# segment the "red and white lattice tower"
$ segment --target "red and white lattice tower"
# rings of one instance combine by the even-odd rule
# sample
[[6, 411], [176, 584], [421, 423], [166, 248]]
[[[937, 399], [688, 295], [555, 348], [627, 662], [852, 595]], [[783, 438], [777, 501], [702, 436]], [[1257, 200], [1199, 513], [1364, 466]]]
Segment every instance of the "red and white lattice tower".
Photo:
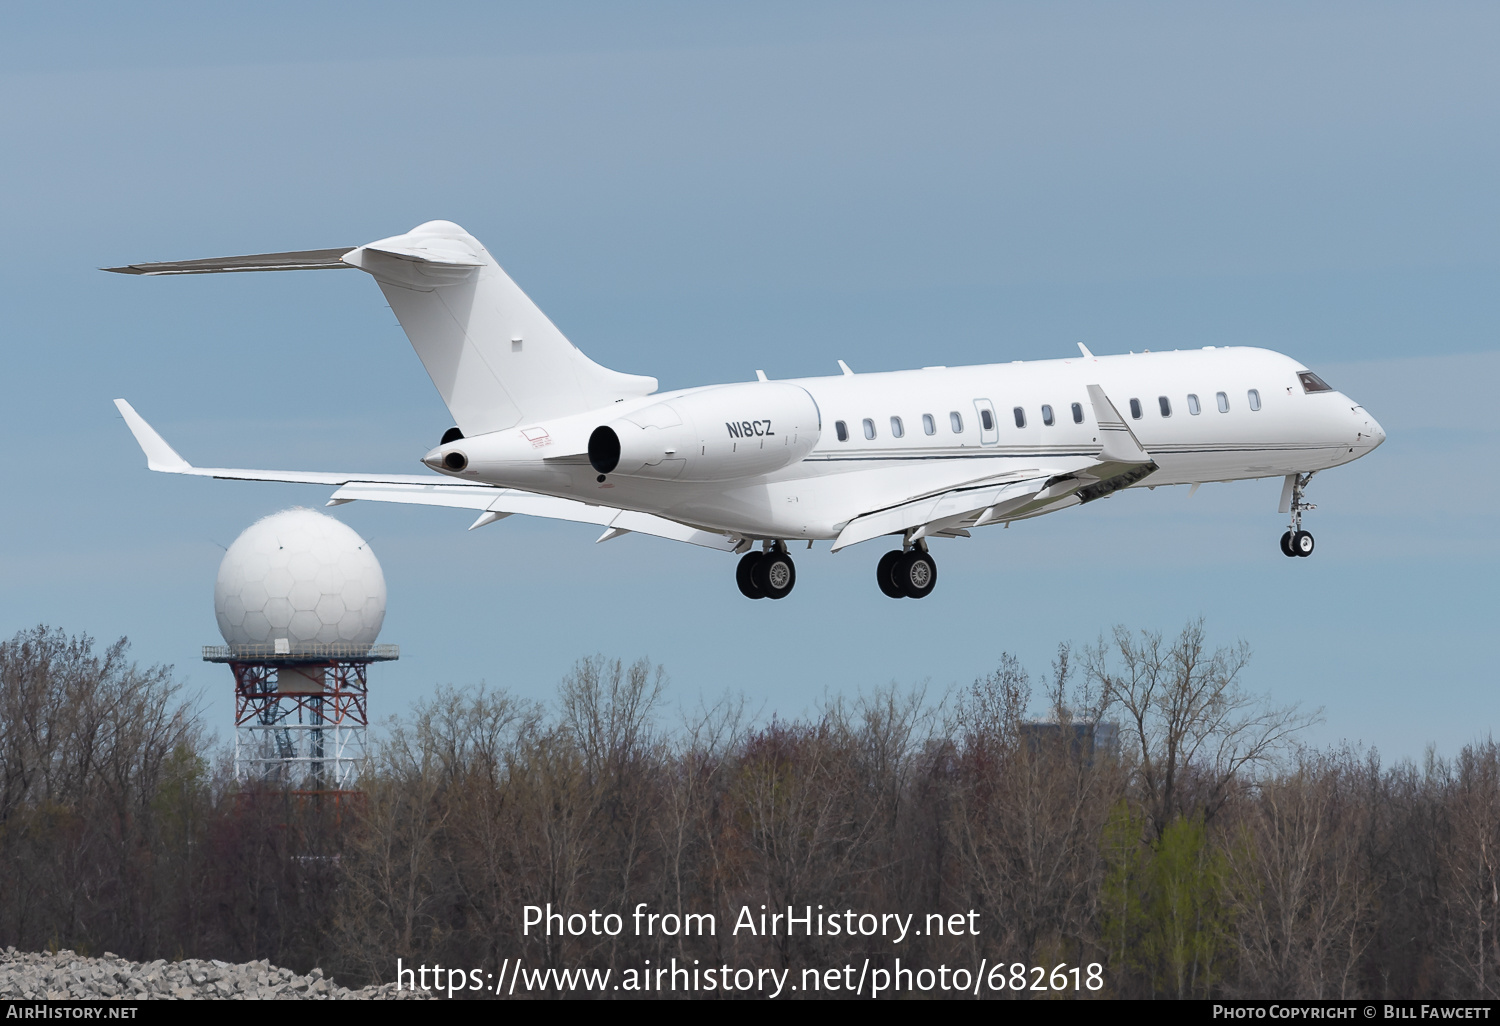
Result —
[[398, 646], [375, 644], [385, 613], [386, 591], [382, 571], [367, 543], [342, 522], [312, 510], [296, 508], [263, 518], [240, 535], [224, 555], [215, 585], [215, 612], [226, 646], [205, 646], [204, 660], [230, 664], [235, 680], [235, 773], [241, 784], [284, 787], [303, 794], [346, 794], [354, 791], [366, 756], [368, 664], [399, 658]]

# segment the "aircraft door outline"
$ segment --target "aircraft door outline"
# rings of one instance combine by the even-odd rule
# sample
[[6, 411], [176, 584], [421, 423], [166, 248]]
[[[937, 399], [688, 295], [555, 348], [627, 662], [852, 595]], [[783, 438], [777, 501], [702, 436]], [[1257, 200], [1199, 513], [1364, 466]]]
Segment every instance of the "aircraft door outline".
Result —
[[980, 441], [982, 446], [995, 446], [998, 442], [998, 422], [992, 402], [988, 399], [975, 399], [974, 401], [980, 433]]

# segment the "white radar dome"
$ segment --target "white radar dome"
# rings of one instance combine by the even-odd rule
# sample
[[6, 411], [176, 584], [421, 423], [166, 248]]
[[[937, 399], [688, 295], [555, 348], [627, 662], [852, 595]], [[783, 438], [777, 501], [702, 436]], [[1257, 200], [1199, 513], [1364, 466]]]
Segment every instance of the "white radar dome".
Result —
[[232, 646], [285, 644], [291, 647], [335, 643], [365, 645], [374, 643], [384, 620], [387, 593], [381, 567], [365, 541], [355, 531], [334, 518], [306, 508], [294, 508], [262, 518], [246, 530], [230, 546], [221, 562], [215, 585], [215, 613], [222, 636]]

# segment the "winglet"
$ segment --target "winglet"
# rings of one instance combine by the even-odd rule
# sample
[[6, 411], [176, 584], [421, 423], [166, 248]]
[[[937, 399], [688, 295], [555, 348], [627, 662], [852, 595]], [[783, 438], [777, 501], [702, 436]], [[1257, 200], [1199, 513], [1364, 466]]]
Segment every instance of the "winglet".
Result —
[[1087, 387], [1099, 429], [1101, 446], [1100, 459], [1108, 462], [1129, 463], [1152, 463], [1152, 458], [1146, 451], [1099, 385], [1090, 383]]
[[471, 531], [476, 529], [498, 521], [512, 515], [508, 512], [490, 511], [482, 512], [468, 529]]
[[140, 416], [125, 399], [115, 399], [114, 403], [146, 456], [149, 470], [170, 473], [186, 473], [195, 469], [185, 460]]
[[1082, 355], [1087, 358], [1093, 358], [1094, 354], [1080, 341], [1077, 345]]

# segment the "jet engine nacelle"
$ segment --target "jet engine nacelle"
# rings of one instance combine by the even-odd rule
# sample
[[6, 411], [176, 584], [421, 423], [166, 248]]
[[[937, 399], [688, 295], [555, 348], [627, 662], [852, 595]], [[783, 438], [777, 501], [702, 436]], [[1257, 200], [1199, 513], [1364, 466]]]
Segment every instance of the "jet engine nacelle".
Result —
[[799, 461], [811, 451], [821, 435], [820, 412], [810, 394], [799, 386], [772, 382], [756, 382], [705, 388], [652, 405], [594, 429], [588, 443], [589, 462], [600, 475], [610, 474], [666, 480], [723, 481], [769, 473]]

